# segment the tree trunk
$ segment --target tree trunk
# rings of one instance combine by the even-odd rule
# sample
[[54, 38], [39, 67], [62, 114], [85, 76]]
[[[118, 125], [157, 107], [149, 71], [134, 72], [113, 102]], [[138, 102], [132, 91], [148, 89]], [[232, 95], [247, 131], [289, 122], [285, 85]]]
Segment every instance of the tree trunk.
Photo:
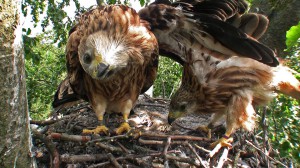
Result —
[[26, 168], [35, 167], [33, 163], [33, 158], [30, 157], [31, 151], [31, 141], [27, 103], [25, 81], [25, 71], [22, 38], [22, 30], [20, 24], [21, 0], [0, 0], [0, 87], [0, 108], [1, 106], [0, 115], [0, 167], [3, 168], [22, 167]]
[[270, 21], [269, 27], [267, 31], [264, 36], [259, 40], [277, 51], [279, 57], [284, 58], [288, 54], [283, 50], [287, 48], [285, 44], [286, 37], [286, 33], [292, 25], [297, 25], [300, 20], [300, 0], [285, 0], [287, 1], [279, 0], [253, 0], [251, 10], [253, 12], [261, 13], [267, 15]]

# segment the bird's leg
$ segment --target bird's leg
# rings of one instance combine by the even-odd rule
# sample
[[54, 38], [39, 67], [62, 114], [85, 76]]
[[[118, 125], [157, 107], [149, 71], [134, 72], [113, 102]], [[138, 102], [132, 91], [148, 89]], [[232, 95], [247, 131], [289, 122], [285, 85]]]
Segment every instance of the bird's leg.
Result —
[[124, 108], [124, 112], [123, 113], [122, 112], [124, 121], [116, 130], [116, 134], [119, 135], [125, 132], [129, 132], [127, 131], [131, 130], [131, 128], [129, 124], [128, 123], [128, 117], [130, 113], [130, 111], [132, 107], [132, 101], [130, 100], [129, 99], [126, 103]]
[[209, 154], [210, 157], [214, 156], [222, 147], [227, 147], [231, 148], [232, 147], [231, 143], [233, 142], [233, 138], [231, 137], [230, 137], [234, 130], [236, 126], [235, 122], [230, 121], [233, 119], [231, 116], [227, 115], [226, 122], [227, 122], [226, 131], [222, 138], [221, 138], [215, 142], [213, 142], [210, 146], [210, 148], [214, 148]]
[[207, 137], [210, 138], [211, 138], [211, 129], [213, 129], [215, 125], [215, 123], [219, 121], [224, 115], [223, 113], [217, 113], [213, 115], [211, 120], [209, 124], [206, 126], [199, 126], [197, 129], [201, 131], [203, 131], [207, 133]]
[[109, 135], [109, 130], [104, 124], [103, 118], [105, 111], [106, 107], [103, 103], [102, 105], [98, 105], [94, 108], [93, 108], [95, 112], [98, 119], [98, 126], [94, 129], [91, 130], [87, 129], [83, 129], [83, 134], [98, 134], [103, 133], [107, 135]]
[[119, 135], [125, 132], [128, 132], [131, 128], [129, 124], [128, 123], [128, 115], [123, 114], [124, 121], [116, 130], [116, 134]]

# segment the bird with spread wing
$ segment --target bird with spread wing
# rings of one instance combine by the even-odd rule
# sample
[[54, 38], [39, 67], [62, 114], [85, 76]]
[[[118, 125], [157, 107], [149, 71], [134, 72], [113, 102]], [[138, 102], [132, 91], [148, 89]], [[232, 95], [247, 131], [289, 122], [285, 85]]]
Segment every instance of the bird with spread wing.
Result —
[[84, 128], [83, 133], [93, 134], [103, 133], [108, 134], [109, 130], [103, 123], [103, 115], [107, 112], [122, 113], [125, 122], [116, 130], [117, 135], [127, 131], [131, 128], [127, 122], [129, 114], [137, 99], [139, 94], [145, 92], [153, 83], [156, 75], [158, 64], [158, 46], [156, 38], [149, 30], [148, 23], [141, 20], [135, 10], [124, 5], [109, 5], [95, 8], [83, 14], [80, 19], [78, 24], [71, 30], [66, 48], [67, 70], [67, 77], [59, 86], [54, 99], [53, 106], [56, 107], [69, 101], [84, 99], [90, 103], [99, 121], [99, 125], [94, 129], [90, 130]]
[[[103, 116], [105, 112], [117, 112], [122, 113], [125, 121], [117, 130], [118, 134], [131, 129], [126, 121], [130, 110], [136, 102], [138, 95], [146, 90], [152, 85], [156, 75], [158, 60], [158, 45], [160, 54], [170, 57], [182, 64], [186, 61], [186, 53], [187, 49], [193, 49], [193, 53], [202, 58], [204, 54], [209, 54], [207, 65], [214, 64], [219, 61], [228, 59], [233, 56], [248, 57], [271, 66], [278, 66], [276, 55], [270, 48], [255, 40], [263, 34], [268, 23], [266, 18], [259, 14], [244, 14], [248, 6], [243, 0], [183, 0], [172, 3], [167, 0], [158, 0], [136, 13], [133, 9], [123, 5], [113, 5], [98, 7], [87, 12], [82, 15], [78, 24], [71, 29], [66, 49], [67, 68], [68, 72], [67, 77], [59, 86], [54, 98], [53, 107], [57, 107], [67, 102], [82, 99], [89, 101], [99, 121], [99, 126], [95, 129], [82, 131], [86, 133], [92, 133], [109, 132], [103, 123]], [[203, 66], [199, 72], [203, 74], [210, 71], [211, 66]]]
[[265, 45], [257, 41], [266, 31], [268, 24], [268, 19], [264, 16], [260, 14], [250, 13], [245, 13], [248, 7], [244, 1], [228, 0], [212, 0], [208, 1], [194, 0], [184, 0], [173, 3], [161, 0], [156, 2], [141, 10], [139, 13], [141, 17], [151, 23], [151, 29], [157, 37], [161, 53], [174, 58], [184, 65], [184, 70], [181, 86], [172, 99], [170, 105], [169, 124], [177, 118], [192, 113], [204, 113], [215, 114], [208, 127], [202, 127], [203, 130], [213, 127], [216, 122], [225, 117], [227, 125], [225, 136], [211, 145], [230, 146], [230, 136], [237, 128], [242, 127], [248, 130], [252, 129], [254, 125], [254, 116], [255, 112], [253, 106], [264, 104], [273, 98], [273, 91], [281, 92], [299, 99], [300, 95], [299, 82], [290, 72], [287, 67], [278, 66], [279, 64], [275, 52]]
[[[249, 58], [237, 57], [232, 57], [223, 61], [208, 65], [207, 62], [209, 55], [203, 55], [203, 59], [199, 57], [190, 50], [189, 57], [184, 65], [184, 71], [182, 77], [182, 82], [180, 87], [171, 98], [169, 115], [168, 118], [170, 124], [176, 119], [191, 114], [213, 114], [212, 118], [208, 125], [199, 127], [200, 130], [208, 131], [216, 126], [216, 123], [225, 119], [226, 125], [226, 131], [223, 137], [211, 145], [211, 147], [216, 147], [213, 153], [221, 147], [230, 147], [232, 139], [230, 137], [235, 130], [239, 128], [243, 128], [249, 131], [253, 130], [255, 123], [255, 111], [253, 107], [267, 104], [276, 94], [273, 92], [278, 92], [300, 99], [300, 82], [294, 77], [289, 68], [283, 66], [271, 67]], [[204, 72], [200, 69], [205, 66], [209, 69]]]

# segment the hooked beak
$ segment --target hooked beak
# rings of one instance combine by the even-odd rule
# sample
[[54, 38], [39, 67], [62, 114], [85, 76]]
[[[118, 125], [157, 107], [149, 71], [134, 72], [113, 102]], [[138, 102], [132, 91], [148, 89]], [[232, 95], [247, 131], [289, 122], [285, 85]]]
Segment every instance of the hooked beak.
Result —
[[170, 111], [168, 117], [168, 122], [171, 126], [172, 121], [173, 123], [177, 118], [181, 117], [182, 113], [178, 111], [174, 112]]
[[104, 63], [99, 63], [97, 67], [97, 77], [100, 78], [104, 76], [106, 76], [104, 75], [108, 73], [107, 72], [109, 69], [109, 65], [108, 65]]

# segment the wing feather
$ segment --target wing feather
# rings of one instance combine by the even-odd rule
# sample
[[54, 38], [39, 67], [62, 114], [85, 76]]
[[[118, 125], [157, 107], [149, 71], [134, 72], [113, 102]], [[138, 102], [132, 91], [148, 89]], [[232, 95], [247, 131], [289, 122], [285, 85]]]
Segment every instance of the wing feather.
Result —
[[[171, 4], [164, 1], [158, 1], [141, 10], [139, 13], [140, 17], [150, 23], [151, 29], [157, 37], [161, 49], [165, 54], [172, 53], [168, 57], [175, 57], [174, 60], [185, 60], [184, 55], [185, 50], [189, 48], [193, 48], [196, 46], [205, 48], [199, 51], [203, 52], [210, 51], [210, 53], [217, 53], [216, 58], [218, 54], [228, 55], [223, 58], [228, 58], [234, 55], [244, 57], [248, 57], [254, 59], [271, 66], [277, 66], [279, 63], [273, 50], [254, 39], [254, 38], [258, 38], [265, 32], [268, 22], [266, 18], [260, 15], [247, 15], [242, 17], [248, 6], [244, 1], [224, 0], [219, 1], [215, 0], [208, 1], [204, 0], [200, 1], [190, 0], [184, 0]], [[238, 17], [239, 23], [233, 22], [237, 20]], [[171, 52], [165, 52], [169, 50]]]

